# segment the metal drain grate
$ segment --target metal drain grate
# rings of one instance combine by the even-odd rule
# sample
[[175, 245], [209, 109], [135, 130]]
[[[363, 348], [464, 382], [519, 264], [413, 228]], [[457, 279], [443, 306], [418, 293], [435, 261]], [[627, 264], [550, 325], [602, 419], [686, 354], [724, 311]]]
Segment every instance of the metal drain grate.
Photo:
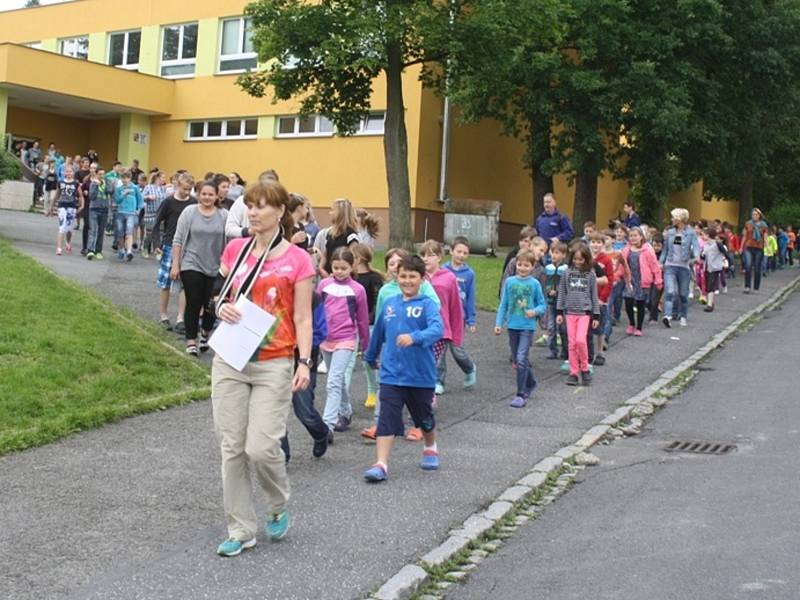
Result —
[[715, 455], [725, 455], [737, 449], [737, 445], [731, 444], [699, 441], [689, 441], [677, 440], [668, 444], [664, 449], [669, 452], [680, 452]]

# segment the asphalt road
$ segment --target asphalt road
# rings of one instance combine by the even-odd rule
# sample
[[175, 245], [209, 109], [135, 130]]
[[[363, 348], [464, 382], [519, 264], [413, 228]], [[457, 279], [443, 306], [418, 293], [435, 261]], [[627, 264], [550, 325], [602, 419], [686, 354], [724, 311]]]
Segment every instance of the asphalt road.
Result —
[[[556, 361], [545, 361], [546, 349], [537, 347], [531, 354], [540, 385], [533, 401], [522, 411], [507, 407], [513, 390], [506, 338], [492, 336], [493, 315], [479, 314], [479, 333], [467, 336], [467, 347], [478, 364], [478, 385], [465, 394], [451, 368], [451, 384], [439, 407], [441, 471], [426, 474], [417, 467], [421, 446], [400, 441], [393, 457], [392, 478], [386, 485], [366, 486], [360, 477], [374, 459], [373, 448], [362, 443], [357, 431], [371, 422], [371, 413], [359, 405], [351, 432], [337, 436], [335, 445], [321, 461], [310, 458], [311, 441], [294, 419], [290, 420], [293, 455], [290, 470], [294, 525], [286, 541], [272, 545], [261, 534], [257, 548], [233, 560], [220, 559], [213, 552], [225, 534], [221, 505], [218, 452], [215, 447], [208, 401], [129, 419], [40, 448], [0, 458], [0, 589], [7, 598], [207, 598], [230, 594], [243, 598], [361, 598], [403, 566], [442, 541], [449, 529], [488, 502], [542, 458], [573, 441], [622, 402], [694, 352], [715, 333], [799, 273], [785, 271], [767, 280], [762, 296], [741, 295], [739, 278], [712, 315], [691, 307], [689, 328], [650, 327], [641, 339], [616, 336], [606, 366], [597, 370], [592, 388], [565, 387]], [[149, 319], [157, 318], [156, 262], [137, 259], [129, 264], [88, 262], [78, 256], [54, 256], [55, 223], [39, 215], [0, 211], [0, 235], [62, 276], [82, 284]], [[365, 392], [363, 374], [354, 376], [354, 398], [363, 399]]]
[[[794, 460], [800, 459], [800, 405], [797, 394], [800, 323], [800, 293], [795, 292], [781, 308], [768, 314], [755, 328], [741, 335], [710, 360], [689, 388], [649, 422], [642, 434], [596, 450], [602, 465], [580, 472], [576, 486], [547, 509], [539, 519], [519, 529], [514, 537], [446, 598], [463, 600], [548, 598], [554, 600], [650, 598], [656, 600], [795, 600], [800, 597], [800, 502], [800, 480]], [[663, 448], [673, 440], [711, 441], [737, 444], [737, 451], [724, 456], [666, 453]]]

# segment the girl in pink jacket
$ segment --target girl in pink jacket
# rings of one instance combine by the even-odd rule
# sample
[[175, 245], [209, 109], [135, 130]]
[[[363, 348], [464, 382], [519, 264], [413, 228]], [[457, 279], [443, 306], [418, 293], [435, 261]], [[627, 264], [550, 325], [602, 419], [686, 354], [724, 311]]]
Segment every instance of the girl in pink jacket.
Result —
[[[650, 288], [654, 286], [660, 290], [663, 286], [661, 267], [652, 247], [646, 243], [641, 228], [635, 227], [628, 231], [628, 245], [621, 250], [621, 257], [626, 266], [625, 273], [626, 286], [623, 295], [629, 325], [626, 330], [627, 335], [641, 336], [647, 301], [650, 296]], [[637, 309], [634, 317], [634, 305]]]
[[458, 284], [454, 274], [440, 265], [443, 255], [443, 247], [438, 241], [428, 240], [421, 246], [421, 255], [426, 266], [427, 277], [430, 281], [441, 303], [440, 312], [444, 327], [444, 333], [442, 338], [434, 347], [435, 357], [437, 361], [444, 351], [447, 341], [459, 346], [463, 345], [464, 319]]
[[350, 424], [353, 412], [346, 380], [346, 371], [353, 354], [360, 347], [361, 351], [365, 351], [369, 343], [369, 318], [366, 292], [363, 286], [351, 278], [355, 255], [346, 247], [340, 247], [333, 251], [329, 266], [332, 276], [324, 279], [318, 283], [317, 291], [323, 298], [325, 316], [328, 330], [327, 336], [320, 346], [328, 370], [326, 392], [326, 402], [323, 416], [323, 420], [329, 428], [329, 444], [332, 437], [332, 431], [346, 431]]

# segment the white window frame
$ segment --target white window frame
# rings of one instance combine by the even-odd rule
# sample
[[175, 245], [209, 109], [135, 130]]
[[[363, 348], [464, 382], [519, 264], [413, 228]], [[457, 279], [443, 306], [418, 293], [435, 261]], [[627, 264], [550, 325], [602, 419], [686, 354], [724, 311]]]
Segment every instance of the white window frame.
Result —
[[[299, 131], [300, 119], [299, 115], [281, 115], [276, 118], [276, 123], [275, 138], [302, 138], [325, 137], [331, 137], [335, 135], [335, 131], [325, 132], [321, 131], [320, 125], [323, 119], [322, 115], [312, 115], [315, 120], [315, 128], [314, 132], [306, 132], [302, 133]], [[378, 131], [370, 131], [366, 130], [367, 120], [366, 118], [360, 122], [359, 127], [353, 136], [380, 136], [384, 135], [384, 130]], [[281, 133], [280, 129], [281, 119], [294, 119], [294, 131], [291, 133]], [[385, 111], [375, 111], [370, 113], [372, 117], [383, 115], [385, 122]]]
[[[160, 63], [159, 72], [163, 78], [175, 79], [190, 78], [195, 77], [197, 58], [197, 52], [199, 45], [199, 22], [193, 21], [183, 23], [164, 25], [161, 28], [161, 36], [159, 50]], [[179, 27], [178, 58], [165, 60], [163, 58], [163, 54], [164, 38], [166, 30], [171, 27]], [[188, 59], [180, 58], [183, 53], [183, 48], [185, 36], [185, 27], [192, 25], [197, 26], [198, 34], [197, 46], [195, 50], [195, 57]], [[192, 73], [169, 75], [163, 74], [164, 67], [184, 66], [191, 65], [194, 67]]]
[[[332, 129], [330, 132], [322, 131], [321, 124], [323, 119], [322, 115], [311, 115], [308, 117], [314, 119], [314, 132], [300, 132], [299, 129], [301, 119], [299, 115], [281, 115], [276, 118], [276, 138], [298, 138], [321, 137], [332, 137], [336, 131]], [[292, 133], [281, 133], [280, 128], [281, 119], [293, 119], [294, 126]]]
[[[242, 140], [248, 140], [257, 139], [257, 134], [245, 134], [246, 124], [247, 121], [255, 121], [257, 130], [259, 121], [256, 117], [234, 118], [217, 118], [201, 120], [193, 120], [187, 122], [185, 141], [191, 142], [196, 141], [219, 141]], [[208, 129], [209, 122], [221, 122], [221, 136], [208, 136]], [[240, 121], [240, 135], [227, 135], [227, 125], [229, 121]], [[192, 124], [203, 123], [203, 136], [192, 136], [191, 133]]]
[[34, 49], [42, 49], [42, 42], [40, 41], [34, 41], [32, 42], [28, 42], [23, 45], [27, 47]]
[[[89, 39], [88, 35], [81, 35], [65, 38], [59, 38], [59, 54], [69, 57], [74, 58], [81, 60], [88, 60], [89, 46]], [[74, 54], [69, 54], [64, 52], [64, 44], [67, 42], [79, 41], [77, 40], [86, 40], [87, 56], [85, 57], [81, 57]]]
[[[130, 30], [111, 32], [108, 37], [108, 50], [107, 63], [108, 65], [127, 70], [134, 70], [138, 71], [139, 67], [139, 62], [141, 55], [141, 29], [132, 29]], [[112, 49], [111, 40], [114, 35], [124, 35], [123, 52], [123, 61], [127, 61], [127, 57], [129, 44], [129, 37], [131, 33], [140, 33], [140, 55], [136, 63], [115, 65], [111, 65], [111, 55]]]
[[[237, 17], [222, 19], [220, 23], [217, 71], [218, 74], [233, 74], [246, 72], [250, 69], [223, 69], [222, 64], [223, 61], [257, 59], [257, 52], [242, 52], [244, 45], [245, 36], [247, 32], [246, 22], [250, 19], [243, 17]], [[224, 37], [224, 28], [225, 22], [239, 21], [240, 25], [239, 32], [238, 46], [240, 52], [233, 54], [223, 54], [222, 52]], [[257, 62], [253, 65], [253, 69], [257, 67]]]
[[[384, 135], [385, 129], [385, 121], [386, 115], [385, 111], [371, 111], [368, 117], [364, 118], [361, 122], [358, 129], [354, 135], [359, 136], [380, 136]], [[383, 121], [384, 127], [382, 127], [380, 131], [367, 130], [367, 125], [369, 117], [378, 117], [376, 116], [383, 115]]]

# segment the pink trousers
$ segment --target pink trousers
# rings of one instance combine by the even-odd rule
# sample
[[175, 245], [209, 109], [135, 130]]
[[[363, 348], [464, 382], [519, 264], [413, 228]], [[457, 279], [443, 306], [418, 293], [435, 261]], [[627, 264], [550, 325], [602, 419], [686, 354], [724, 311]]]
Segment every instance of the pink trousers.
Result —
[[587, 315], [578, 315], [566, 314], [566, 322], [568, 341], [570, 373], [577, 376], [579, 372], [584, 372], [589, 371], [587, 337], [589, 328], [591, 321], [591, 316]]

